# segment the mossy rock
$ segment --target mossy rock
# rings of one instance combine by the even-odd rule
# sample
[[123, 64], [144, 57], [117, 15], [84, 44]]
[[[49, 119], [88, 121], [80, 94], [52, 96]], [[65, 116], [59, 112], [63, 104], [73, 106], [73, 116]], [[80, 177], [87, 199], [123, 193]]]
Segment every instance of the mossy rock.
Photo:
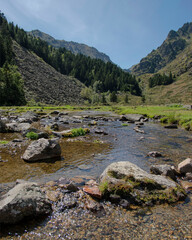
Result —
[[127, 200], [132, 203], [137, 205], [141, 205], [161, 203], [173, 203], [184, 199], [186, 195], [184, 189], [175, 182], [168, 178], [163, 176], [151, 174], [146, 172], [140, 168], [133, 164], [129, 162], [116, 162], [118, 163], [113, 163], [107, 167], [100, 177], [100, 189], [103, 195], [107, 198], [112, 194], [116, 194]]

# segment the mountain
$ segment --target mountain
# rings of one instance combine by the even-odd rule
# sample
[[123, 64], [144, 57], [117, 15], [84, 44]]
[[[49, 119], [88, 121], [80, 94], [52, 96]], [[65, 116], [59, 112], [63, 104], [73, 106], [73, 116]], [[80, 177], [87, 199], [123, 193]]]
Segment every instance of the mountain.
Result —
[[154, 50], [140, 61], [141, 62], [135, 65], [130, 69], [132, 73], [138, 76], [143, 74], [150, 73], [155, 73], [157, 72], [166, 66], [177, 58], [178, 58], [179, 54], [181, 53], [189, 47], [192, 43], [192, 21], [191, 23], [187, 23], [182, 26], [178, 31], [171, 30], [168, 35], [166, 39], [162, 44], [162, 45], [155, 50]]
[[99, 52], [96, 48], [87, 46], [87, 45], [74, 42], [73, 41], [57, 40], [51, 36], [38, 30], [34, 30], [30, 32], [27, 33], [37, 38], [40, 38], [45, 41], [50, 45], [51, 45], [56, 48], [64, 47], [65, 48], [75, 54], [82, 54], [86, 56], [88, 56], [94, 59], [100, 59], [105, 62], [111, 62], [110, 57], [105, 54], [101, 52]]
[[[191, 104], [192, 100], [192, 34], [192, 23], [186, 23], [177, 31], [171, 30], [162, 45], [142, 59], [139, 64], [135, 65], [131, 68], [131, 73], [136, 75], [141, 79], [140, 83], [140, 87], [142, 88], [145, 99], [146, 104], [159, 104], [178, 103], [182, 103]], [[163, 85], [157, 86], [150, 88], [149, 85], [150, 78], [154, 79], [153, 78], [159, 74], [162, 75], [169, 76], [170, 72], [175, 78], [172, 84], [167, 85]]]
[[13, 40], [13, 50], [15, 57], [15, 62], [18, 67], [18, 71], [19, 71], [24, 81], [24, 86], [25, 96], [27, 101], [34, 100], [36, 102], [40, 102], [48, 104], [58, 104], [56, 105], [65, 104], [70, 104], [72, 103], [77, 104], [84, 103], [80, 93], [83, 87], [85, 87], [80, 81], [72, 77], [67, 76], [62, 74], [58, 72], [52, 67], [45, 62], [35, 54], [22, 47], [17, 43]]

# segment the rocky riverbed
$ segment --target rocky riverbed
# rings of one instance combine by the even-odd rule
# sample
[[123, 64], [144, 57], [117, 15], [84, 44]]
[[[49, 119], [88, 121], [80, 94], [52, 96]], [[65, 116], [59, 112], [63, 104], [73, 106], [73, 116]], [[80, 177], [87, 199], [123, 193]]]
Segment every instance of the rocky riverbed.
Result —
[[[48, 115], [43, 112], [37, 113], [28, 113], [21, 115], [15, 114], [1, 115], [1, 119], [9, 124], [0, 126], [1, 131], [0, 138], [5, 143], [0, 145], [0, 179], [1, 183], [0, 190], [2, 196], [15, 186], [15, 180], [21, 179], [38, 182], [39, 187], [51, 204], [52, 208], [52, 213], [45, 217], [31, 218], [12, 225], [2, 224], [0, 236], [3, 239], [155, 239], [190, 239], [192, 233], [191, 196], [190, 192], [191, 186], [190, 175], [176, 175], [174, 180], [185, 182], [181, 184], [185, 189], [186, 197], [178, 196], [181, 201], [170, 205], [163, 204], [155, 206], [153, 201], [141, 202], [137, 204], [127, 201], [126, 197], [119, 196], [113, 192], [106, 198], [101, 196], [102, 189], [98, 188], [99, 177], [106, 167], [112, 163], [121, 161], [128, 161], [148, 172], [152, 164], [167, 164], [174, 166], [176, 170], [179, 163], [192, 154], [191, 145], [191, 134], [180, 129], [164, 129], [159, 124], [147, 123], [144, 116], [126, 116], [122, 117], [109, 113], [88, 112], [68, 113], [55, 111]], [[56, 158], [39, 160], [31, 163], [22, 159], [32, 141], [26, 138], [27, 132], [36, 132], [40, 139], [56, 139], [61, 148]], [[63, 137], [64, 132], [74, 128], [90, 129], [90, 133], [77, 137]], [[125, 181], [138, 189], [138, 182], [132, 178]], [[151, 186], [158, 186], [150, 181], [144, 184], [144, 190], [147, 185], [151, 192]], [[165, 169], [157, 170], [166, 176]], [[47, 144], [48, 140], [41, 140], [41, 144]], [[124, 177], [118, 175], [121, 182]], [[16, 186], [24, 183], [20, 180]], [[141, 183], [139, 188], [143, 187]]]

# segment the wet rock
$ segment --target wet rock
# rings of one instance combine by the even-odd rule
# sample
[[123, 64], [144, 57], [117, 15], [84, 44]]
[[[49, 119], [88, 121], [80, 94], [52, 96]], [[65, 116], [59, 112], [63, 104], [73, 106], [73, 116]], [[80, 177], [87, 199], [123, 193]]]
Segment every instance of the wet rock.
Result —
[[59, 129], [59, 125], [56, 123], [52, 123], [54, 124], [50, 125], [50, 128], [55, 131], [58, 131]]
[[70, 191], [71, 192], [76, 192], [80, 189], [75, 185], [76, 184], [70, 183], [66, 185], [66, 189]]
[[164, 126], [164, 128], [171, 129], [177, 129], [178, 128], [177, 124], [172, 124]]
[[175, 181], [176, 179], [176, 171], [174, 167], [166, 164], [162, 164], [164, 165], [152, 165], [150, 169], [150, 170], [152, 174], [161, 175], [169, 177]]
[[6, 133], [7, 131], [7, 127], [5, 123], [1, 120], [0, 121], [0, 133]]
[[121, 199], [121, 197], [119, 195], [115, 194], [110, 194], [109, 198], [112, 203], [119, 203]]
[[144, 125], [144, 123], [142, 122], [135, 122], [135, 125], [140, 126]]
[[48, 139], [41, 138], [41, 139], [32, 142], [27, 148], [25, 152], [22, 157], [23, 160], [31, 162], [42, 160], [46, 159], [57, 158], [61, 157], [61, 148], [59, 144], [57, 139], [52, 139], [48, 140]]
[[59, 200], [60, 196], [60, 192], [58, 191], [53, 191], [50, 190], [46, 191], [46, 198], [53, 202], [57, 202]]
[[108, 135], [108, 133], [103, 130], [99, 128], [97, 128], [96, 130], [95, 128], [95, 133], [98, 134]]
[[83, 189], [83, 191], [92, 196], [93, 197], [100, 199], [102, 198], [102, 194], [98, 186], [84, 186]]
[[186, 159], [180, 163], [179, 162], [178, 169], [178, 170], [181, 174], [192, 173], [192, 159], [190, 158], [188, 158]]
[[7, 123], [6, 126], [7, 126], [7, 130], [10, 132], [22, 132], [27, 130], [30, 129], [31, 125], [30, 123]]
[[103, 210], [103, 206], [98, 202], [90, 199], [86, 202], [86, 208], [91, 211], [93, 212], [97, 212]]
[[53, 111], [49, 114], [52, 115], [57, 115], [61, 113], [57, 110]]
[[58, 115], [59, 117], [68, 115], [68, 113], [66, 112], [60, 112]]
[[175, 202], [179, 200], [181, 196], [185, 197], [185, 193], [181, 187], [176, 183], [170, 179], [164, 176], [151, 174], [146, 172], [137, 166], [129, 162], [117, 162], [113, 163], [106, 168], [100, 177], [100, 188], [103, 195], [107, 197], [111, 194], [117, 194], [131, 202], [138, 205], [148, 203], [146, 202], [150, 201], [154, 203], [159, 202]]
[[152, 151], [148, 153], [147, 156], [158, 158], [156, 157], [162, 157], [162, 154], [160, 152], [154, 151]]
[[35, 217], [39, 215], [46, 215], [50, 213], [52, 211], [50, 202], [46, 199], [45, 195], [37, 185], [33, 183], [22, 183], [17, 185], [7, 193], [1, 197], [0, 204], [0, 223], [7, 223], [5, 224], [18, 222], [21, 220], [26, 217]]
[[92, 166], [84, 164], [82, 164], [78, 166], [79, 169], [84, 170], [88, 170], [92, 168]]
[[119, 205], [126, 209], [129, 209], [130, 207], [130, 202], [125, 199], [121, 199], [119, 203]]
[[93, 126], [97, 125], [97, 122], [94, 120], [93, 120], [89, 123], [88, 124], [89, 126]]
[[140, 130], [138, 126], [136, 127], [134, 127], [134, 129], [136, 132], [144, 134], [145, 133], [144, 130]]
[[45, 132], [39, 132], [38, 135], [38, 139], [43, 138], [48, 139], [49, 138], [49, 134]]
[[65, 210], [66, 209], [70, 209], [76, 207], [78, 201], [77, 198], [69, 194], [65, 194], [64, 197], [58, 205], [59, 211], [61, 211], [61, 212]]
[[25, 140], [21, 139], [13, 139], [12, 142], [17, 143], [23, 142]]
[[186, 173], [186, 175], [185, 179], [189, 181], [192, 181], [192, 173], [188, 173], [190, 172]]

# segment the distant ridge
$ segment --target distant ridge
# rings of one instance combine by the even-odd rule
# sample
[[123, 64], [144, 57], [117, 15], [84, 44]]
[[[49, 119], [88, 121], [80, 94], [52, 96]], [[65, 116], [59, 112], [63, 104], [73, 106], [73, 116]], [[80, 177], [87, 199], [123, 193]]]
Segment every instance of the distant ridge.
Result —
[[99, 52], [96, 48], [87, 46], [86, 44], [77, 43], [72, 41], [58, 40], [57, 40], [51, 36], [38, 30], [33, 30], [27, 33], [35, 37], [40, 38], [45, 41], [50, 45], [51, 45], [56, 48], [63, 47], [75, 54], [82, 54], [86, 56], [88, 56], [94, 59], [100, 59], [104, 61], [105, 62], [111, 62], [110, 57], [105, 54], [101, 52]]
[[155, 50], [154, 50], [140, 61], [141, 62], [131, 67], [131, 73], [132, 73], [138, 76], [143, 74], [150, 73], [155, 73], [162, 69], [163, 68], [177, 58], [177, 56], [185, 50], [188, 46], [192, 44], [192, 22], [188, 23], [186, 23], [177, 31], [171, 30], [168, 35], [166, 39], [162, 44], [162, 45]]

